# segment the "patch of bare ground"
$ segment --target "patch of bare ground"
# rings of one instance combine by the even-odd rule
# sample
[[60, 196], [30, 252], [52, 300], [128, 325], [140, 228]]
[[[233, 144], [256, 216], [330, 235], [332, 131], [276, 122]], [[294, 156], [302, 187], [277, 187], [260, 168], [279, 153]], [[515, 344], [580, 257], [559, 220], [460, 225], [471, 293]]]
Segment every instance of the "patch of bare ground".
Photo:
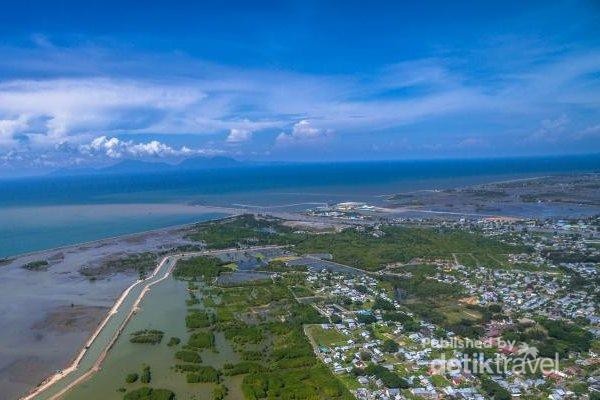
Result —
[[296, 229], [306, 229], [319, 232], [332, 231], [338, 231], [342, 229], [342, 225], [322, 222], [292, 220], [291, 220], [289, 221], [283, 221], [282, 225]]

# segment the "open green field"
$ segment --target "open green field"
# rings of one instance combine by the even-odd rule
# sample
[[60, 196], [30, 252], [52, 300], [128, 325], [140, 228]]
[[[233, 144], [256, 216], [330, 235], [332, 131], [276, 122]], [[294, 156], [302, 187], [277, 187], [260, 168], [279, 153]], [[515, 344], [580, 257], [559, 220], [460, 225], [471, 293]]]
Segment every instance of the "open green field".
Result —
[[334, 346], [346, 344], [347, 339], [344, 335], [333, 328], [328, 329], [324, 329], [318, 325], [314, 325], [306, 327], [306, 332], [311, 336], [315, 343], [319, 346]]
[[479, 264], [478, 263], [477, 259], [470, 253], [460, 253], [455, 255], [458, 262], [458, 263], [466, 267], [473, 268], [471, 267], [475, 267]]
[[313, 296], [314, 292], [305, 286], [301, 286], [297, 285], [298, 286], [293, 286], [290, 288], [295, 295], [295, 296], [300, 297], [304, 297]]

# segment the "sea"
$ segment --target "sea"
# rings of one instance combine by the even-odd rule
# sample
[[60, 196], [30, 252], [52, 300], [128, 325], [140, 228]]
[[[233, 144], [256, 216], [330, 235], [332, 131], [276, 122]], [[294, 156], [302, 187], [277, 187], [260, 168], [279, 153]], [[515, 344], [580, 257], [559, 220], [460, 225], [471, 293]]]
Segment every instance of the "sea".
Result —
[[221, 214], [208, 212], [201, 206], [254, 207], [295, 211], [320, 205], [344, 201], [365, 201], [381, 205], [389, 195], [417, 190], [450, 188], [497, 181], [549, 175], [600, 171], [600, 154], [581, 156], [488, 159], [355, 162], [325, 163], [291, 163], [245, 164], [239, 167], [222, 169], [138, 174], [75, 176], [47, 176], [0, 180], [0, 258], [29, 252], [214, 218]]

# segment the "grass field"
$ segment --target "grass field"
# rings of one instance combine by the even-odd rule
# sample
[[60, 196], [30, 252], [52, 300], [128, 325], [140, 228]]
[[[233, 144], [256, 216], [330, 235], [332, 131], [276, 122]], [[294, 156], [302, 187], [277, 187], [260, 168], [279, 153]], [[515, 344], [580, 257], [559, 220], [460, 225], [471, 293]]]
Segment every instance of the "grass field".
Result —
[[291, 288], [292, 292], [298, 297], [304, 297], [313, 296], [314, 292], [308, 288], [304, 286], [294, 286], [292, 287]]
[[459, 304], [448, 304], [437, 309], [444, 315], [448, 324], [455, 324], [459, 322], [464, 319], [475, 321], [480, 321], [482, 317], [481, 313], [474, 310], [469, 309]]
[[477, 265], [477, 260], [470, 253], [467, 253], [463, 254], [456, 254], [456, 257], [459, 263], [460, 264], [464, 266], [469, 268], [478, 266]]
[[322, 346], [333, 346], [345, 344], [347, 341], [346, 336], [334, 329], [324, 329], [320, 326], [314, 325], [307, 327], [307, 332], [314, 340], [317, 345]]

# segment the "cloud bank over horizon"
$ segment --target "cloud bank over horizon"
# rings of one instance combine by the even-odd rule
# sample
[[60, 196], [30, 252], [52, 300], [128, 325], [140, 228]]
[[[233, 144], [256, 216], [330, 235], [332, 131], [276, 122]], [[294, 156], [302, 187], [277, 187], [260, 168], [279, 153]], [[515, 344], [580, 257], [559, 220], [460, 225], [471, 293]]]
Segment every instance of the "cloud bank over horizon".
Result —
[[[591, 11], [579, 3], [565, 2], [550, 8], [532, 5], [528, 10], [500, 16], [505, 33], [492, 26], [472, 26], [478, 41], [465, 41], [464, 34], [442, 38], [428, 26], [422, 27], [422, 43], [402, 42], [404, 52], [388, 55], [410, 28], [391, 24], [385, 38], [377, 37], [381, 32], [348, 32], [358, 47], [378, 42], [380, 52], [348, 66], [335, 57], [354, 57], [352, 45], [331, 47], [327, 36], [336, 36], [308, 23], [305, 16], [296, 17], [308, 25], [298, 27], [298, 38], [283, 37], [277, 45], [273, 36], [250, 38], [249, 48], [240, 49], [220, 30], [211, 31], [212, 36], [183, 35], [167, 23], [165, 38], [188, 38], [175, 46], [165, 46], [154, 31], [132, 36], [117, 29], [110, 37], [72, 26], [68, 32], [54, 28], [30, 32], [26, 26], [12, 27], [11, 36], [0, 47], [0, 169], [64, 167], [124, 158], [149, 159], [176, 159], [196, 155], [224, 154], [244, 159], [313, 160], [459, 157], [600, 152], [600, 48], [597, 37], [598, 7]], [[562, 29], [553, 23], [564, 12], [582, 18], [576, 27]], [[328, 17], [331, 11], [312, 3], [313, 17]], [[361, 17], [349, 7], [344, 12], [351, 23]], [[282, 45], [307, 51], [290, 54]], [[143, 44], [139, 46], [122, 44], [122, 39]], [[479, 10], [483, 22], [490, 10]], [[399, 19], [407, 10], [395, 10]], [[317, 59], [309, 53], [326, 54]], [[241, 27], [232, 37], [244, 34]], [[312, 41], [323, 34], [322, 43]], [[342, 23], [334, 20], [333, 31]], [[268, 62], [254, 60], [268, 56]], [[370, 14], [364, 18], [381, 18]], [[534, 28], [524, 26], [533, 21]]]

